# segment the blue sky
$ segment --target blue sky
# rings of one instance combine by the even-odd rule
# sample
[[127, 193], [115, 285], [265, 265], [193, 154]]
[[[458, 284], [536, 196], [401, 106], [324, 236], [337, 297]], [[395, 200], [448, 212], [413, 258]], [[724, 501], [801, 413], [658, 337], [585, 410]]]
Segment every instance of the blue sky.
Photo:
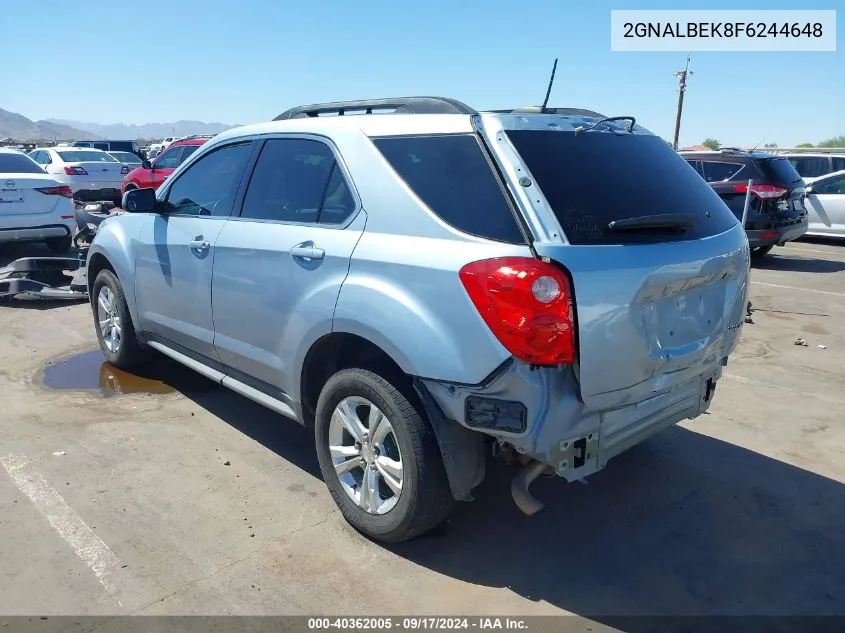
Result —
[[[245, 123], [268, 120], [289, 106], [322, 101], [419, 94], [447, 95], [484, 109], [539, 104], [543, 97], [553, 58], [560, 58], [551, 104], [590, 108], [610, 115], [631, 114], [657, 134], [672, 138], [678, 84], [672, 73], [683, 66], [685, 53], [610, 52], [610, 9], [679, 9], [679, 2], [575, 0], [516, 2], [512, 0], [406, 2], [325, 0], [315, 2], [191, 0], [77, 1], [38, 0], [5, 7], [0, 57], [5, 60], [0, 88], [0, 107], [36, 119], [59, 118], [106, 123], [167, 122], [180, 119]], [[727, 145], [753, 145], [763, 140], [785, 146], [845, 134], [845, 4], [840, 0], [741, 0], [706, 0], [683, 8], [730, 9], [838, 9], [837, 52], [694, 53], [685, 105], [680, 144], [694, 144], [711, 135]]]

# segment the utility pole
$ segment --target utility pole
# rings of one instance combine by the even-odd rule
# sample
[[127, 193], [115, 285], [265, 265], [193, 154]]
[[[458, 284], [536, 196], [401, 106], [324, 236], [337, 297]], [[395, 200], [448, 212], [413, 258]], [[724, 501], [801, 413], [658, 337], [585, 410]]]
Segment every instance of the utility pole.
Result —
[[684, 96], [688, 76], [693, 75], [692, 71], [689, 71], [690, 56], [688, 54], [684, 71], [676, 71], [673, 75], [679, 78], [679, 93], [676, 118], [674, 136], [673, 148], [677, 151], [681, 119], [683, 106]]

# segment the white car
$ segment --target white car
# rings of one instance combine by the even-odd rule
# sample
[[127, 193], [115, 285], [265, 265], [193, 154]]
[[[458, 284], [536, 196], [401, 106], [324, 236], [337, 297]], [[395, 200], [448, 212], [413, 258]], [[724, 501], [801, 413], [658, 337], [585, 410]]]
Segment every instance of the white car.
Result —
[[813, 153], [802, 153], [798, 154], [779, 154], [783, 157], [787, 158], [790, 162], [804, 179], [821, 177], [841, 170], [845, 170], [845, 155], [841, 154]]
[[845, 237], [845, 169], [818, 178], [805, 178], [807, 197], [805, 203], [808, 213], [808, 228], [807, 235], [818, 236]]
[[43, 167], [46, 172], [61, 182], [71, 187], [74, 199], [82, 201], [97, 201], [108, 200], [119, 204], [121, 197], [120, 193], [124, 175], [129, 173], [130, 169], [105, 151], [91, 148], [58, 148], [35, 148], [29, 155], [34, 161]]
[[165, 137], [160, 143], [156, 143], [151, 145], [151, 150], [155, 150], [157, 154], [162, 152], [174, 142], [181, 139], [181, 137], [170, 136], [172, 137]]
[[72, 237], [76, 227], [71, 188], [48, 174], [28, 156], [17, 151], [0, 148], [0, 244], [13, 242], [44, 241], [53, 252], [60, 253], [71, 249]]
[[129, 167], [130, 171], [142, 166], [142, 159], [136, 155], [130, 152], [120, 151], [109, 151], [108, 153], [123, 164]]

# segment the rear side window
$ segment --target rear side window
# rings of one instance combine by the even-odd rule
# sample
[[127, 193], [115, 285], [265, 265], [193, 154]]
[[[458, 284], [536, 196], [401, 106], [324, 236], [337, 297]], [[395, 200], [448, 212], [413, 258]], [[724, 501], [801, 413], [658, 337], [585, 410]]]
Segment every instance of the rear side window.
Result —
[[476, 137], [471, 134], [457, 134], [374, 138], [373, 143], [398, 174], [424, 203], [447, 224], [465, 233], [497, 241], [512, 243], [526, 243], [518, 226], [513, 212], [502, 188]]
[[[511, 130], [506, 134], [525, 162], [555, 213], [570, 243], [579, 245], [663, 242], [697, 239], [725, 232], [736, 224], [736, 219], [712, 188], [663, 140], [657, 136], [594, 131], [580, 133], [538, 130]], [[661, 228], [641, 228], [634, 230], [610, 230], [611, 221], [669, 214], [679, 215], [693, 223], [684, 232]]]
[[788, 159], [784, 158], [772, 158], [759, 161], [759, 168], [764, 177], [769, 180], [771, 184], [784, 187], [790, 187], [799, 183], [802, 178]]
[[30, 158], [23, 154], [8, 152], [0, 152], [0, 173], [5, 174], [35, 174], [44, 173], [44, 170]]
[[801, 177], [812, 177], [821, 176], [830, 173], [830, 165], [827, 157], [794, 157], [788, 159]]
[[346, 182], [330, 147], [321, 141], [291, 138], [287, 139], [271, 139], [266, 142], [258, 159], [245, 196], [241, 217], [246, 218], [299, 223], [339, 223], [346, 219], [354, 209], [355, 205]]
[[708, 182], [720, 182], [729, 180], [738, 174], [739, 171], [743, 168], [742, 164], [722, 162], [702, 162], [704, 179]]
[[832, 157], [832, 171], [836, 172], [837, 171], [845, 170], [845, 157]]

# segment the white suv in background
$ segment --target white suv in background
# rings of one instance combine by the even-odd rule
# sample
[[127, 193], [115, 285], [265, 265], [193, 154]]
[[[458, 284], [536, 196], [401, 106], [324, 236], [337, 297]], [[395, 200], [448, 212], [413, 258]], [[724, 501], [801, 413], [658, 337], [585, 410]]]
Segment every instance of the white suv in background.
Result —
[[845, 154], [803, 153], [795, 153], [793, 154], [781, 154], [780, 156], [787, 158], [802, 178], [814, 178], [819, 177], [839, 171], [845, 170]]

